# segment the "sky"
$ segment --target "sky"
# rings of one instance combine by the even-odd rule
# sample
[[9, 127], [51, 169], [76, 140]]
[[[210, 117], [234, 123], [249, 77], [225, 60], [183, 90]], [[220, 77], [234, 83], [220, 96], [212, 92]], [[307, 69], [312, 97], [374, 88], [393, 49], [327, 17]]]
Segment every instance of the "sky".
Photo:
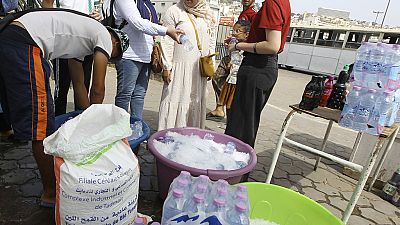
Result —
[[[371, 21], [371, 22], [375, 21], [376, 15], [372, 11], [385, 11], [387, 4], [388, 0], [290, 0], [292, 9], [292, 12], [296, 13], [311, 12], [317, 12], [318, 7], [322, 7], [350, 11], [350, 18], [360, 20]], [[400, 26], [400, 0], [391, 0], [388, 12], [387, 13], [385, 21], [385, 25], [396, 26]], [[380, 14], [378, 18], [377, 23], [381, 23], [384, 14]]]

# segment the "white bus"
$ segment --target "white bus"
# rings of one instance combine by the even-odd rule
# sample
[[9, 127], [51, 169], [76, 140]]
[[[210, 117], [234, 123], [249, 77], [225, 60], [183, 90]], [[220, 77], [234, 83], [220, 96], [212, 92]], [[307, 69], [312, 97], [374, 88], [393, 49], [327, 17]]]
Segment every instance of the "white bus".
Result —
[[391, 44], [400, 44], [400, 30], [396, 30], [363, 28], [326, 27], [316, 26], [291, 26], [287, 39], [284, 50], [279, 56], [279, 65], [289, 68], [293, 68], [311, 72], [327, 74], [339, 74], [345, 64], [349, 64], [354, 63], [356, 51], [362, 42], [372, 40], [385, 42]]

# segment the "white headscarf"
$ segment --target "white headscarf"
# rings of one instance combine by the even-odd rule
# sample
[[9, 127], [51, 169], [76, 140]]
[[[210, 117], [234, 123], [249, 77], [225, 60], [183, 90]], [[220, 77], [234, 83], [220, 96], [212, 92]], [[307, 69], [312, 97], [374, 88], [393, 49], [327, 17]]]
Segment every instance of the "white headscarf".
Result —
[[215, 18], [214, 20], [213, 14], [210, 8], [208, 2], [207, 4], [206, 0], [199, 0], [197, 4], [196, 5], [192, 7], [188, 7], [185, 3], [185, 0], [181, 0], [180, 2], [185, 10], [189, 13], [192, 14], [197, 17], [203, 18], [206, 22], [209, 28], [210, 28], [214, 27], [215, 23]]

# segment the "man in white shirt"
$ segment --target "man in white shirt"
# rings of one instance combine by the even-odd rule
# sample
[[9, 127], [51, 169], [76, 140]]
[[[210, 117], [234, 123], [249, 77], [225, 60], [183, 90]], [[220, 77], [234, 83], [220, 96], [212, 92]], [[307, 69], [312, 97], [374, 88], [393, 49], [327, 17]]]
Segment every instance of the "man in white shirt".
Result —
[[[43, 187], [42, 206], [50, 206], [55, 204], [55, 180], [53, 170], [53, 157], [44, 154], [42, 142], [44, 138], [51, 134], [54, 130], [54, 122], [53, 101], [50, 91], [49, 78], [50, 70], [47, 60], [62, 58], [82, 60], [86, 55], [94, 54], [93, 74], [92, 85], [89, 96], [82, 81], [74, 90], [79, 92], [79, 103], [84, 109], [91, 104], [101, 104], [104, 98], [106, 67], [109, 59], [120, 58], [127, 48], [129, 40], [123, 32], [105, 27], [95, 20], [82, 14], [66, 10], [53, 10], [49, 11], [35, 10], [16, 18], [11, 15], [0, 21], [0, 27], [7, 21], [11, 22], [4, 29], [0, 29], [0, 94], [1, 104], [14, 131], [15, 139], [20, 140], [32, 140], [32, 150], [41, 175]], [[83, 78], [83, 69], [77, 70], [75, 76]]]
[[[57, 59], [53, 61], [53, 68], [55, 76], [56, 86], [54, 95], [55, 103], [55, 116], [61, 115], [66, 113], [67, 107], [67, 103], [68, 93], [70, 88], [71, 80], [70, 74], [78, 68], [75, 67], [83, 67], [84, 73], [84, 83], [87, 90], [89, 92], [92, 69], [93, 59], [93, 55], [87, 55], [81, 63], [71, 62], [71, 60], [65, 59]], [[89, 15], [97, 20], [101, 20], [101, 16], [98, 10], [95, 10], [94, 0], [43, 0], [42, 3], [43, 8], [53, 8], [54, 4], [58, 8], [69, 9], [73, 10]], [[77, 110], [82, 108], [77, 104], [77, 100], [75, 96], [75, 109]]]

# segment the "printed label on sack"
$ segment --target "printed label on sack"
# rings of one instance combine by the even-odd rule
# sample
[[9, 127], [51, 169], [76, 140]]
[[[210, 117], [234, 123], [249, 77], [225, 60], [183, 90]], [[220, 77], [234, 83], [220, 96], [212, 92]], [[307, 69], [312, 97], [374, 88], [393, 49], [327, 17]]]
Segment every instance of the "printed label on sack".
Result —
[[139, 177], [139, 170], [137, 166], [137, 161], [128, 147], [121, 141], [115, 144], [110, 151], [107, 152], [92, 164], [79, 166], [69, 162], [65, 162], [60, 168], [60, 188], [58, 193], [60, 200], [59, 208], [61, 224], [72, 225], [90, 224], [103, 225], [127, 225], [132, 224], [137, 212]]
[[189, 213], [185, 212], [175, 216], [165, 223], [167, 225], [205, 225], [203, 224], [210, 225], [230, 225], [223, 218], [219, 218], [217, 215], [209, 214], [202, 213], [198, 214]]

